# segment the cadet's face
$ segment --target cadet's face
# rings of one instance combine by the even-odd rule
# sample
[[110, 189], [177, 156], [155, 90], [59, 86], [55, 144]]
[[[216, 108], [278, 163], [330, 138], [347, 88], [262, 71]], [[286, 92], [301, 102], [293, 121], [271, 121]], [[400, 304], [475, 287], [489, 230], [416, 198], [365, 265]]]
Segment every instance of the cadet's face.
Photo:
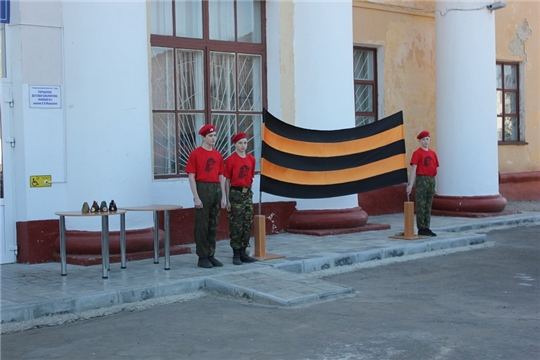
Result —
[[213, 146], [215, 143], [217, 139], [217, 132], [211, 132], [204, 137], [204, 141], [208, 144]]
[[238, 151], [243, 151], [245, 152], [247, 148], [247, 143], [248, 145], [247, 139], [244, 138], [236, 142], [235, 146]]
[[428, 136], [426, 137], [425, 137], [419, 140], [422, 147], [425, 148], [429, 147], [430, 141], [430, 137]]

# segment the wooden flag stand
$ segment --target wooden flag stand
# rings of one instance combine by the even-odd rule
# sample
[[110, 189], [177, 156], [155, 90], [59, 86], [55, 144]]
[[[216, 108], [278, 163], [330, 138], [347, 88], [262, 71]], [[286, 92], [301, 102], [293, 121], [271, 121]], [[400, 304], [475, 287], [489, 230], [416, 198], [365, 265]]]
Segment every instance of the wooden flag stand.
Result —
[[259, 260], [268, 260], [280, 258], [285, 258], [285, 255], [281, 255], [273, 254], [266, 253], [266, 241], [265, 220], [265, 216], [261, 215], [254, 215], [254, 228], [255, 246], [255, 250], [254, 257]]
[[408, 201], [404, 203], [404, 231], [403, 235], [390, 236], [390, 238], [394, 238], [406, 240], [415, 240], [427, 237], [428, 236], [424, 236], [414, 235], [414, 202]]

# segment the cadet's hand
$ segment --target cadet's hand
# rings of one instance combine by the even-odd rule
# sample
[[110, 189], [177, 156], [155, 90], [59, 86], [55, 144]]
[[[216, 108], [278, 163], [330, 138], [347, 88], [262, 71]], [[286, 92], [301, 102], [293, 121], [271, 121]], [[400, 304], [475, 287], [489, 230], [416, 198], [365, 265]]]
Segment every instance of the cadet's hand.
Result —
[[407, 184], [407, 186], [406, 190], [407, 194], [410, 194], [412, 190], [413, 185], [411, 184]]
[[203, 208], [203, 204], [201, 200], [199, 199], [194, 199], [194, 207], [197, 209], [201, 209]]

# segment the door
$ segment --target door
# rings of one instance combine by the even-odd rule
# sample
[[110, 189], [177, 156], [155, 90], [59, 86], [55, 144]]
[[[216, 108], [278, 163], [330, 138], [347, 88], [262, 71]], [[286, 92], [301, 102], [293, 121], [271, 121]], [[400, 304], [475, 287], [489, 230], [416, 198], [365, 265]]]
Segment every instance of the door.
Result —
[[16, 239], [16, 226], [14, 218], [13, 180], [13, 153], [15, 145], [15, 141], [11, 132], [11, 108], [12, 110], [11, 84], [0, 78], [0, 178], [0, 243], [1, 247], [0, 252], [0, 264], [11, 263], [16, 261], [17, 244]]

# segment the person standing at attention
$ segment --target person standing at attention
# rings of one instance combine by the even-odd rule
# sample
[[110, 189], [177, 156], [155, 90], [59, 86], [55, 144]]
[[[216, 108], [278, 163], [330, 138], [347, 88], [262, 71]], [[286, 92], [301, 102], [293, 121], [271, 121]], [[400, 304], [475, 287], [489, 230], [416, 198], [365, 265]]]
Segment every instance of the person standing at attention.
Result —
[[204, 268], [220, 267], [224, 265], [214, 257], [216, 246], [215, 238], [217, 233], [219, 215], [221, 208], [226, 208], [227, 202], [225, 191], [224, 162], [222, 155], [214, 148], [217, 138], [217, 133], [214, 125], [208, 124], [201, 127], [198, 133], [202, 136], [202, 145], [191, 152], [189, 156], [185, 170], [188, 175], [190, 187], [194, 200], [195, 215], [194, 232], [196, 247], [196, 253], [198, 257], [198, 266]]
[[227, 195], [227, 205], [229, 224], [230, 245], [233, 250], [233, 265], [241, 265], [243, 262], [248, 263], [258, 261], [254, 258], [249, 256], [246, 252], [246, 248], [250, 246], [249, 242], [252, 228], [253, 214], [253, 193], [251, 189], [255, 171], [255, 158], [250, 154], [246, 154], [247, 144], [247, 134], [240, 132], [232, 137], [231, 141], [234, 143], [236, 151], [227, 158], [225, 162], [226, 191]]
[[417, 137], [421, 147], [414, 152], [411, 158], [410, 165], [412, 166], [411, 173], [411, 178], [406, 188], [407, 194], [411, 193], [413, 185], [416, 183], [416, 191], [415, 195], [416, 209], [416, 219], [418, 231], [418, 235], [429, 236], [437, 236], [430, 230], [431, 210], [435, 189], [435, 178], [439, 164], [437, 156], [433, 150], [429, 149], [430, 139], [430, 133], [427, 131], [421, 131]]

